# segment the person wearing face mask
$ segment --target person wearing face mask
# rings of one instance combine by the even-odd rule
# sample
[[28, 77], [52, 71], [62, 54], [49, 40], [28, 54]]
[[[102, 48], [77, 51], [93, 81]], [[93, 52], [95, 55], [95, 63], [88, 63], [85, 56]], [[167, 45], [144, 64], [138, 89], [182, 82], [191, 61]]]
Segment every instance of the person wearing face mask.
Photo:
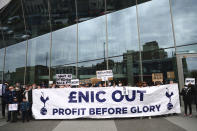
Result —
[[118, 86], [121, 87], [122, 86], [122, 82], [120, 80]]
[[25, 97], [28, 102], [29, 102], [30, 106], [29, 115], [31, 119], [32, 117], [32, 109], [31, 111], [32, 103], [32, 86], [30, 85], [28, 86], [26, 86], [26, 88], [24, 92], [23, 93], [23, 99]]
[[[6, 94], [6, 98], [7, 102], [6, 102], [8, 105], [8, 107], [10, 103], [11, 105], [14, 101], [14, 98], [16, 98], [16, 93], [13, 86], [10, 86], [9, 89]], [[11, 112], [9, 111], [9, 107], [8, 109], [8, 117], [7, 121], [8, 123], [11, 119]]]
[[[20, 87], [20, 83], [16, 83], [16, 84], [15, 88], [16, 96], [18, 103], [22, 102], [22, 92]], [[20, 115], [19, 109], [20, 110], [20, 105], [17, 107], [19, 108], [18, 113], [16, 114]]]
[[33, 85], [32, 83], [32, 89], [36, 89], [37, 87], [38, 86], [34, 83]]
[[180, 94], [181, 95], [183, 96], [184, 106], [185, 113], [184, 116], [187, 116], [187, 109], [189, 106], [189, 115], [191, 118], [192, 114], [192, 102], [193, 96], [192, 98], [193, 94], [193, 89], [191, 84], [188, 84], [188, 86], [185, 86], [182, 90]]

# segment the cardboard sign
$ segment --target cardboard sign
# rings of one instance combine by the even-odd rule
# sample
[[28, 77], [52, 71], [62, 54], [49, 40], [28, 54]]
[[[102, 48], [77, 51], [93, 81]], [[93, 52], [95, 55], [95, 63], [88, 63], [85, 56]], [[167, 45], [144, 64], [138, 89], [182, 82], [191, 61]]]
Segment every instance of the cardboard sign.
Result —
[[175, 79], [175, 75], [173, 71], [171, 72], [167, 72], [167, 78], [170, 79]]
[[17, 111], [18, 109], [18, 104], [9, 104], [8, 109], [10, 111]]
[[72, 74], [56, 74], [56, 84], [59, 85], [66, 85], [71, 84]]
[[185, 85], [188, 85], [189, 83], [193, 85], [195, 85], [195, 78], [186, 78], [185, 81]]
[[108, 79], [113, 77], [113, 73], [112, 70], [105, 70], [101, 71], [96, 71], [97, 79], [102, 79], [102, 81], [108, 81]]
[[163, 73], [152, 73], [152, 81], [154, 82], [158, 81], [163, 82]]
[[71, 84], [72, 86], [76, 86], [79, 85], [79, 79], [73, 79], [72, 81], [71, 79]]

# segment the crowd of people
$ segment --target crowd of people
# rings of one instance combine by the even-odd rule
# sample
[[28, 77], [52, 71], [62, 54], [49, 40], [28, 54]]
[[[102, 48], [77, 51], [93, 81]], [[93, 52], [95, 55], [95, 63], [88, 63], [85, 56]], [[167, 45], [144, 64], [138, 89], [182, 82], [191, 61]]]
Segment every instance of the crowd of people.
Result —
[[[3, 118], [5, 118], [6, 108], [7, 108], [8, 115], [7, 116], [7, 122], [12, 121], [12, 122], [16, 122], [18, 120], [18, 116], [21, 115], [22, 119], [23, 122], [28, 121], [32, 118], [32, 113], [31, 109], [32, 103], [32, 88], [36, 86], [36, 84], [21, 87], [20, 83], [16, 83], [15, 86], [9, 85], [6, 81], [2, 86], [2, 114]], [[16, 105], [16, 109], [13, 107], [10, 105]]]
[[[56, 84], [51, 84], [47, 85], [43, 82], [42, 84], [38, 85], [34, 84], [30, 85], [25, 85], [21, 86], [20, 83], [16, 83], [14, 86], [10, 85], [6, 82], [2, 85], [2, 115], [5, 119], [6, 113], [6, 107], [8, 113], [7, 118], [7, 122], [12, 121], [12, 122], [16, 122], [18, 120], [19, 116], [22, 118], [22, 122], [28, 121], [32, 119], [33, 120], [31, 106], [32, 108], [32, 89], [36, 89], [55, 88], [74, 88], [79, 87], [77, 88], [97, 87], [117, 87], [126, 86], [120, 81], [117, 83], [112, 81], [110, 82], [100, 82], [96, 84], [82, 84], [78, 86], [64, 85], [57, 86]], [[191, 106], [193, 102], [194, 101], [196, 105], [196, 111], [197, 109], [197, 88], [193, 85], [189, 84], [189, 85], [184, 87], [181, 92], [180, 94], [181, 96], [182, 94], [184, 103], [185, 115], [186, 116], [192, 116], [192, 108]], [[143, 88], [150, 86], [145, 82], [138, 82], [136, 86], [136, 87]], [[9, 105], [17, 104], [17, 109], [11, 111]], [[155, 82], [155, 86], [162, 85], [162, 83], [160, 82]], [[189, 115], [187, 113], [187, 109], [189, 106]], [[169, 84], [173, 83], [174, 82], [170, 82]]]

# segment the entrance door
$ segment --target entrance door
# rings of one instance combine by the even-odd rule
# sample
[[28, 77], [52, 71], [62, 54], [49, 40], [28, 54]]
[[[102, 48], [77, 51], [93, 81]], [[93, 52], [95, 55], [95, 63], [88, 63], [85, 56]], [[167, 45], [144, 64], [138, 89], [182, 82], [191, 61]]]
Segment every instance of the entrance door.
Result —
[[179, 78], [179, 82], [180, 88], [183, 88], [185, 84], [185, 79], [188, 78], [195, 78], [195, 81], [197, 81], [197, 54], [178, 54], [177, 57], [178, 74]]

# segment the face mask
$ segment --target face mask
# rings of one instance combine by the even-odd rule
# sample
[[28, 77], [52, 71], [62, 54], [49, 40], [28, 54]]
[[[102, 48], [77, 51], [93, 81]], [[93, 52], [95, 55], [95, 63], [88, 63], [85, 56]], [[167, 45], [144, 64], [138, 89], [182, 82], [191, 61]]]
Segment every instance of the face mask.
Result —
[[109, 83], [109, 86], [111, 86], [111, 83]]

